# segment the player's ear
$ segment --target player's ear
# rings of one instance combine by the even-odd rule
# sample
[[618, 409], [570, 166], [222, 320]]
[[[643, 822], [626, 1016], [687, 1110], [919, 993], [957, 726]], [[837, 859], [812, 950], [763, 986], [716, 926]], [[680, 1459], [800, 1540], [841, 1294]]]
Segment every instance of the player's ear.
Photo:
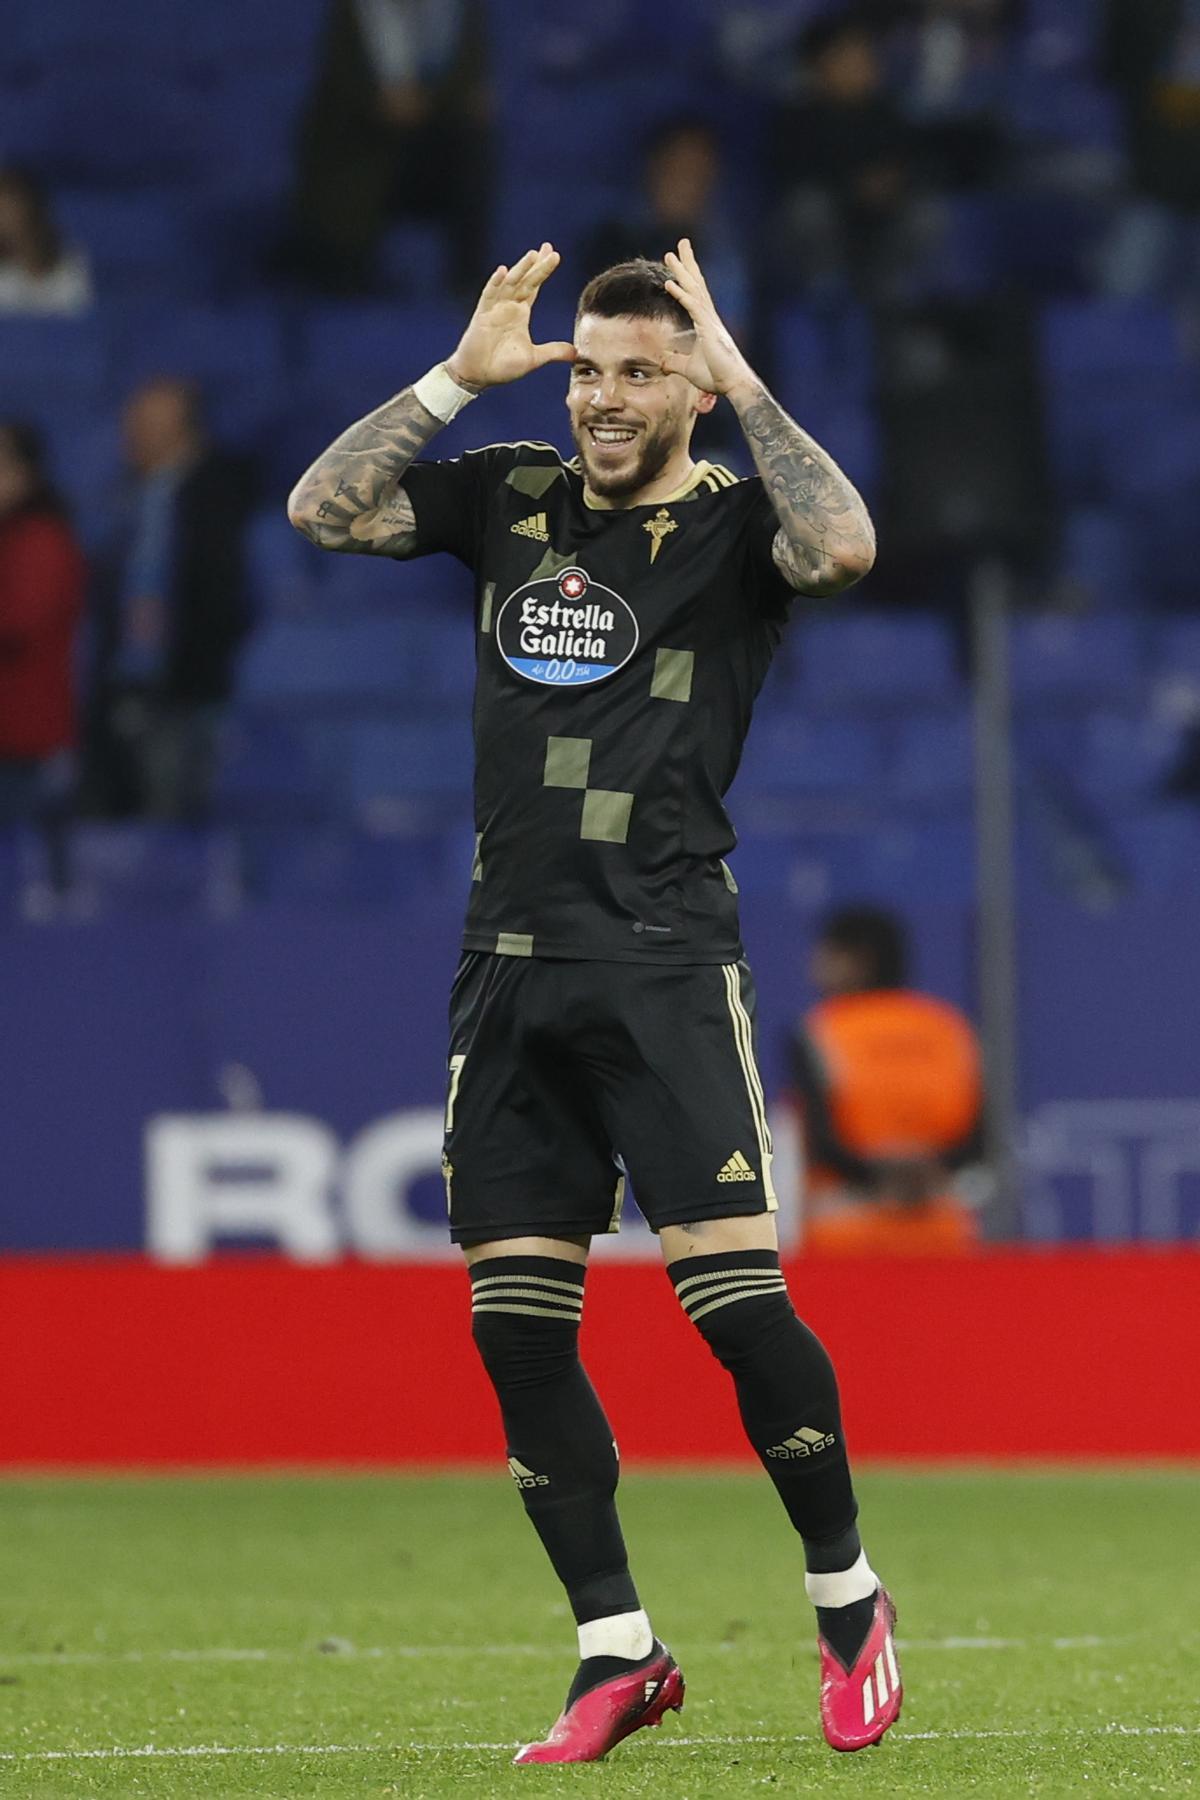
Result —
[[701, 389], [697, 396], [695, 404], [696, 413], [706, 414], [712, 411], [717, 404], [718, 394]]

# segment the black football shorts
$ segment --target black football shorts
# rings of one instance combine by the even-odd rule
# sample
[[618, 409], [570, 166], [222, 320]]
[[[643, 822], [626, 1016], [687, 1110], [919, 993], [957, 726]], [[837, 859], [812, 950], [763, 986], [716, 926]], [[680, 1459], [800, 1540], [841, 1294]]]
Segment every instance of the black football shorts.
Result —
[[747, 963], [675, 966], [523, 957], [465, 952], [453, 986], [444, 1161], [452, 1239], [463, 1244], [528, 1235], [582, 1236], [618, 1230], [626, 1176], [651, 1227], [775, 1211], [770, 1137], [753, 1042], [754, 991]]

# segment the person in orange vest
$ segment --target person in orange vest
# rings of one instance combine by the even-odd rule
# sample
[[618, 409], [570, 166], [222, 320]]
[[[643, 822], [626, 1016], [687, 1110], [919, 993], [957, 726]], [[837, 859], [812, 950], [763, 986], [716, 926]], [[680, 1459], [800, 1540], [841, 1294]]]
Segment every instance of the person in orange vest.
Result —
[[980, 1051], [972, 1025], [956, 1007], [907, 987], [907, 944], [902, 924], [889, 913], [869, 907], [846, 907], [825, 918], [813, 953], [810, 976], [821, 997], [800, 1023], [789, 1044], [794, 1095], [801, 1118], [806, 1164], [803, 1245], [815, 1253], [941, 1254], [967, 1252], [978, 1239], [975, 1214], [955, 1188], [954, 1173], [981, 1157], [983, 1096]]

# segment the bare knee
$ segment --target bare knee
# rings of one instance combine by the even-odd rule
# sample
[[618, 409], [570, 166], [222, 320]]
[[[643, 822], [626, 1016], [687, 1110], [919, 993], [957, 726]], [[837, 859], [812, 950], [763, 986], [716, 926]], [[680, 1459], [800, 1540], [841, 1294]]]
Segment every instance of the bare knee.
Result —
[[590, 1237], [568, 1238], [555, 1238], [529, 1236], [488, 1241], [464, 1246], [464, 1254], [468, 1268], [482, 1261], [500, 1257], [527, 1256], [553, 1258], [576, 1264], [586, 1264], [590, 1245]]

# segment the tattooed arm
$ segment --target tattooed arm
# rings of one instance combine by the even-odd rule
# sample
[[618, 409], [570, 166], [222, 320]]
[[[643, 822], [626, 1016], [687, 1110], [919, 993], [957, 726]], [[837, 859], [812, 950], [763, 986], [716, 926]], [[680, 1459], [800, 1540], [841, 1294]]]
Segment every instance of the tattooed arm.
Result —
[[[410, 387], [343, 433], [302, 476], [288, 500], [288, 520], [320, 548], [401, 557], [411, 553], [416, 543], [416, 515], [403, 486], [403, 475], [415, 457], [442, 427], [442, 420], [424, 407]], [[561, 259], [548, 242], [529, 251], [513, 267], [499, 266], [487, 283], [457, 349], [443, 366], [455, 383], [472, 394], [513, 380], [549, 362], [573, 360], [573, 346], [562, 341], [535, 345], [530, 336], [530, 313], [538, 292]]]
[[409, 554], [415, 541], [415, 514], [401, 484], [403, 473], [417, 454], [442, 427], [442, 422], [420, 404], [410, 388], [405, 390], [347, 430], [311, 466], [294, 488], [288, 503], [288, 520], [319, 548], [397, 557]]
[[875, 552], [874, 531], [863, 499], [835, 462], [779, 406], [754, 373], [719, 317], [689, 240], [684, 239], [664, 258], [670, 277], [666, 287], [690, 315], [695, 330], [692, 342], [663, 358], [664, 370], [683, 375], [706, 394], [724, 394], [735, 408], [781, 525], [772, 546], [775, 565], [796, 590], [812, 594], [830, 594], [862, 578], [872, 566]]
[[755, 383], [729, 392], [758, 468], [781, 523], [772, 546], [774, 564], [795, 590], [814, 595], [832, 594], [862, 578], [874, 564], [876, 536], [863, 498], [831, 457], [785, 413], [762, 385]]

